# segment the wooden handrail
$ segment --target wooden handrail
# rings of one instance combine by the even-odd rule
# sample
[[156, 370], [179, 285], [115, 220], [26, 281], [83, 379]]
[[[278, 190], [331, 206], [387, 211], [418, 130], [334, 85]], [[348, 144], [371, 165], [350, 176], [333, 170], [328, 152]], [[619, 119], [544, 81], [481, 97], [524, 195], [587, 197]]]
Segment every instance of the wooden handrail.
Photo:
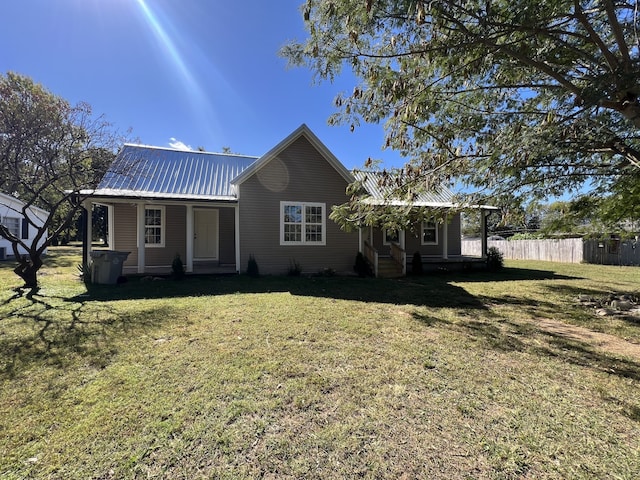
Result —
[[364, 256], [370, 263], [373, 267], [374, 275], [377, 279], [378, 275], [378, 251], [371, 245], [365, 239], [364, 244]]
[[406, 276], [406, 251], [400, 247], [398, 243], [392, 241], [390, 251], [391, 257], [402, 270], [402, 274]]

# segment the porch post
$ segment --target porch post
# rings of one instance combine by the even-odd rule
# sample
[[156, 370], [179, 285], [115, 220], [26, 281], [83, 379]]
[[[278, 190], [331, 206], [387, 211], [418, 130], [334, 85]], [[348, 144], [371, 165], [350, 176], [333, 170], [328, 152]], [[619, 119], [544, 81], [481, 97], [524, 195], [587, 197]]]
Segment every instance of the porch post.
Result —
[[137, 273], [143, 274], [145, 270], [145, 207], [144, 203], [137, 203], [137, 238], [138, 256]]
[[363, 227], [359, 226], [358, 231], [359, 238], [358, 239], [358, 250], [361, 254], [363, 251], [363, 241], [362, 228]]
[[115, 234], [114, 209], [114, 205], [110, 204], [111, 205], [107, 205], [107, 242], [109, 249], [114, 250], [116, 249], [115, 242]]
[[240, 273], [241, 270], [240, 265], [241, 258], [240, 255], [240, 223], [239, 206], [237, 203], [234, 207], [235, 219], [235, 253], [236, 273]]
[[448, 259], [448, 216], [443, 223], [442, 232], [442, 258], [444, 259]]
[[186, 272], [191, 273], [193, 272], [194, 234], [194, 226], [193, 205], [186, 205]]
[[93, 203], [89, 198], [83, 202], [84, 213], [85, 215], [85, 229], [83, 241], [84, 247], [85, 245], [83, 262], [88, 266], [91, 260], [92, 242], [92, 207]]
[[481, 216], [480, 214], [481, 220], [481, 258], [485, 259], [487, 254], [487, 215], [490, 213], [483, 209], [481, 209]]
[[405, 229], [401, 229], [398, 231], [398, 235], [399, 245], [402, 250], [406, 250]]

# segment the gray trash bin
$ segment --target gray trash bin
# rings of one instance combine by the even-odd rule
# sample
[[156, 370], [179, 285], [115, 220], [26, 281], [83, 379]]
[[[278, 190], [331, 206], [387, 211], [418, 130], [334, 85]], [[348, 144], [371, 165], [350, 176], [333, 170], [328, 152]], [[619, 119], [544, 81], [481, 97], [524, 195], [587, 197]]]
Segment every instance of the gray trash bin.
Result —
[[103, 284], [116, 284], [118, 277], [122, 276], [122, 272], [123, 264], [126, 260], [130, 252], [126, 252], [110, 250], [97, 250], [91, 252], [92, 263], [91, 266], [91, 279], [92, 283]]

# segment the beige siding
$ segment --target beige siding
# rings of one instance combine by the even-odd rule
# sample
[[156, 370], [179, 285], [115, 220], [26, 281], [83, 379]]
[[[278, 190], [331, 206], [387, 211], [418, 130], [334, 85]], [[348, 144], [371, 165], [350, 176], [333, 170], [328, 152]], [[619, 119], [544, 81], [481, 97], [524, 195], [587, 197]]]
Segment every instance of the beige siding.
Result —
[[[405, 250], [409, 259], [415, 252], [420, 252], [421, 255], [428, 256], [442, 256], [442, 251], [443, 225], [438, 225], [438, 244], [434, 245], [421, 245], [421, 226], [417, 225], [414, 230], [407, 229], [405, 233]], [[447, 236], [448, 240], [447, 250], [449, 256], [461, 255], [461, 233], [460, 214], [453, 217], [448, 225], [448, 232]], [[383, 230], [375, 228], [373, 233], [374, 239], [374, 246], [381, 255], [390, 255], [390, 246], [383, 244]]]
[[137, 208], [135, 205], [118, 203], [114, 205], [113, 212], [114, 238], [115, 249], [119, 251], [127, 251], [130, 253], [123, 266], [137, 266], [137, 234], [136, 230], [137, 226]]
[[[171, 264], [175, 255], [179, 254], [184, 263], [186, 258], [186, 207], [177, 205], [167, 205], [165, 209], [165, 246], [161, 248], [149, 247], [145, 248], [145, 265], [150, 266], [167, 266]], [[137, 237], [137, 206], [129, 204], [114, 204], [114, 230], [115, 248], [119, 251], [129, 251], [130, 253], [125, 263], [125, 267], [136, 267], [138, 260]]]
[[186, 260], [186, 207], [178, 205], [169, 205], [165, 207], [165, 244], [163, 248], [149, 247], [145, 248], [145, 264], [148, 266], [167, 266], [171, 264], [176, 254], [179, 254], [184, 263]]
[[346, 202], [348, 198], [345, 193], [346, 181], [305, 138], [301, 137], [291, 144], [288, 148], [240, 185], [240, 207], [241, 271], [246, 271], [249, 255], [255, 256], [261, 274], [285, 274], [294, 260], [299, 264], [303, 272], [313, 273], [329, 267], [340, 273], [353, 272], [353, 266], [358, 248], [358, 233], [345, 233], [333, 222], [326, 218], [326, 245], [280, 246], [280, 201], [325, 203], [328, 218], [332, 206]]

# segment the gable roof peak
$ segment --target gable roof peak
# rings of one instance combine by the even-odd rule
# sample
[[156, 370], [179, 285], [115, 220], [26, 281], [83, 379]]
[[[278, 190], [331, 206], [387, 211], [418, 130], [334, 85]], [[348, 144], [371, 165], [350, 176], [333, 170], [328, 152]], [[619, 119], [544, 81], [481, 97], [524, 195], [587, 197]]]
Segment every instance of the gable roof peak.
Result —
[[312, 145], [339, 174], [344, 178], [347, 183], [353, 182], [353, 177], [347, 169], [312, 131], [305, 123], [303, 123], [269, 151], [262, 156], [250, 167], [245, 170], [232, 181], [233, 184], [238, 185], [242, 183], [262, 168], [273, 159], [297, 140], [302, 137], [306, 138]]

